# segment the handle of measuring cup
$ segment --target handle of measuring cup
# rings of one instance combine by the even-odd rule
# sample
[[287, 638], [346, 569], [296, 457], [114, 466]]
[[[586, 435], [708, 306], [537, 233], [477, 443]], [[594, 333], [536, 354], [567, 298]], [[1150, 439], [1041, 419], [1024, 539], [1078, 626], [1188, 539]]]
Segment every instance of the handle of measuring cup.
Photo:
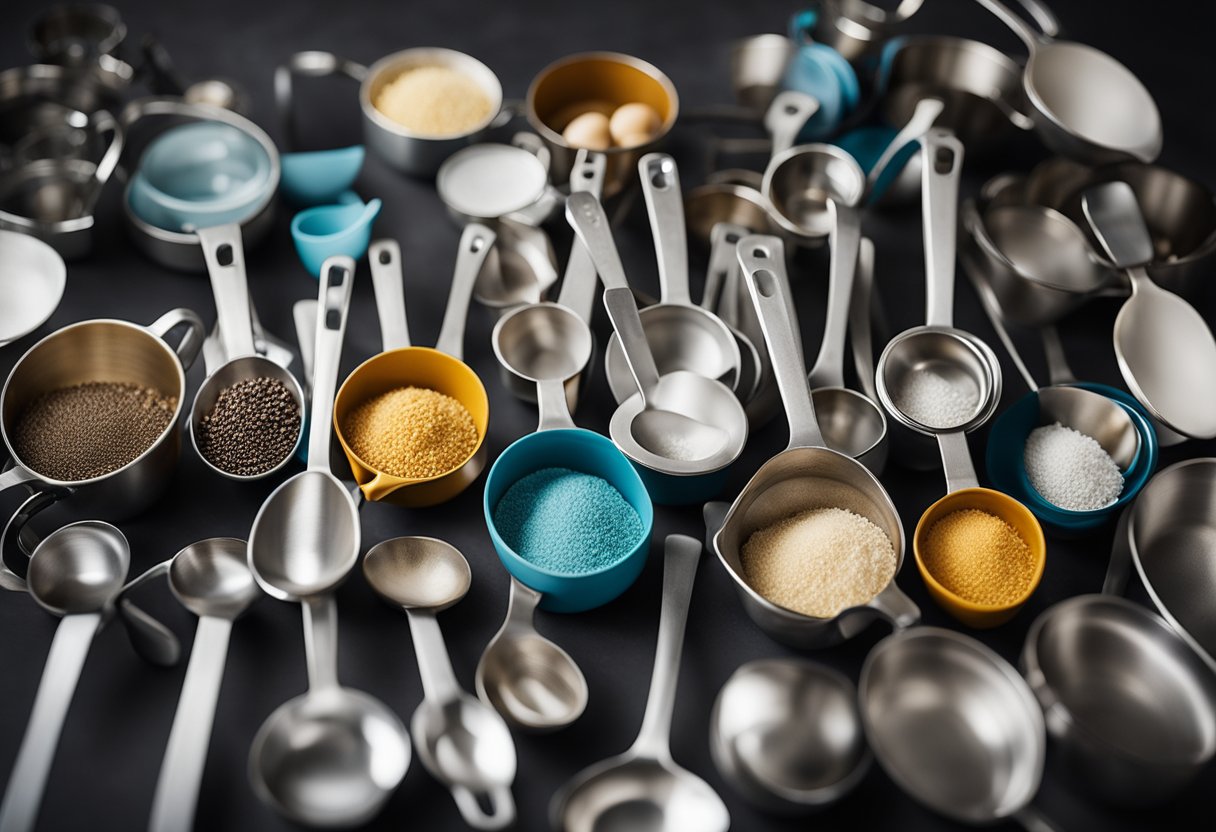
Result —
[[463, 361], [463, 344], [468, 310], [478, 276], [497, 238], [496, 233], [488, 227], [477, 223], [469, 223], [462, 233], [446, 309], [435, 349]]
[[933, 128], [920, 139], [925, 151], [922, 169], [922, 203], [927, 292], [926, 321], [929, 326], [953, 326], [954, 289], [959, 183], [963, 158], [963, 145], [949, 130]]
[[87, 199], [88, 210], [91, 212], [104, 186], [118, 165], [124, 145], [124, 135], [117, 121], [109, 112], [101, 111], [90, 116], [91, 126], [101, 135], [110, 134], [109, 143], [94, 171], [92, 190]]
[[314, 50], [296, 53], [290, 57], [287, 63], [276, 68], [274, 78], [275, 106], [282, 130], [284, 149], [289, 150], [296, 146], [293, 113], [294, 98], [293, 89], [293, 76], [298, 75], [308, 77], [324, 77], [340, 75], [361, 83], [367, 76], [368, 69], [363, 65], [328, 52]]
[[20, 505], [6, 523], [0, 537], [0, 587], [16, 591], [26, 591], [25, 581], [7, 564], [27, 562], [42, 537], [28, 524], [30, 520], [39, 513], [72, 493], [69, 489], [57, 488], [43, 484], [34, 476], [19, 466], [14, 466], [10, 471], [0, 477], [0, 491], [10, 484], [25, 483], [31, 490], [31, 494]]
[[179, 326], [187, 327], [185, 333], [174, 349], [184, 369], [189, 371], [200, 351], [206, 336], [205, 327], [200, 317], [190, 309], [178, 308], [166, 313], [155, 321], [148, 325], [147, 329], [159, 338], [167, 342], [167, 334]]

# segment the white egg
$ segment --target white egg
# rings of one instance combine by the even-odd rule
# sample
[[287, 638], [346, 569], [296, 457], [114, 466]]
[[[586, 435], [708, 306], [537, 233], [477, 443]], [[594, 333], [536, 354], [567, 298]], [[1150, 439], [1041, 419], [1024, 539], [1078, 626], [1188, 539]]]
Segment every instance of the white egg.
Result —
[[576, 117], [567, 125], [562, 134], [565, 141], [573, 147], [599, 151], [606, 150], [611, 146], [612, 138], [609, 128], [609, 120], [607, 116], [597, 112], [587, 112]]
[[[620, 106], [613, 112], [609, 124], [609, 129], [612, 139], [618, 146], [627, 147], [645, 143], [657, 133], [661, 124], [661, 118], [655, 109], [644, 103], [634, 102]], [[646, 137], [642, 141], [638, 141], [639, 136]]]

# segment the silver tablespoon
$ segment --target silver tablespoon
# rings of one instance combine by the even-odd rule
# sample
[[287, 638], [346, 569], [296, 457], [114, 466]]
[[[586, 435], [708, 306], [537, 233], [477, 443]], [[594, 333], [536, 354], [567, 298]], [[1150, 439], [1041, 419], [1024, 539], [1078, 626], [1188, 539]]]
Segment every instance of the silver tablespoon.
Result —
[[670, 732], [684, 633], [691, 594], [702, 547], [698, 541], [683, 535], [669, 535], [666, 540], [663, 587], [658, 644], [650, 692], [640, 733], [631, 747], [622, 754], [586, 768], [566, 784], [552, 799], [550, 814], [553, 827], [564, 832], [660, 832], [677, 828], [705, 832], [725, 832], [730, 826], [729, 813], [719, 796], [706, 781], [672, 761], [670, 746]]

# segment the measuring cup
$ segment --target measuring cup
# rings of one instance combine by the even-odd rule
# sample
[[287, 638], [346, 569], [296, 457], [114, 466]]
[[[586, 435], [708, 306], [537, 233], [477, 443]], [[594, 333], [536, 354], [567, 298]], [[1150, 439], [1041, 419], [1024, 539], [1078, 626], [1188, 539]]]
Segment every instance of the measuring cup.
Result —
[[[205, 257], [216, 303], [218, 325], [226, 361], [203, 381], [195, 395], [190, 414], [191, 439], [196, 452], [208, 468], [225, 477], [239, 481], [250, 481], [268, 477], [278, 472], [292, 458], [304, 432], [304, 393], [292, 372], [257, 352], [255, 344], [240, 227], [234, 224], [211, 228], [201, 228], [196, 231]], [[235, 384], [256, 379], [272, 379], [282, 384], [290, 393], [301, 418], [291, 449], [271, 468], [256, 474], [244, 474], [228, 471], [211, 462], [202, 452], [200, 435], [203, 421], [214, 408], [222, 392]], [[263, 438], [261, 425], [251, 424], [244, 431], [247, 440], [257, 442]]]
[[659, 374], [602, 207], [591, 194], [575, 193], [567, 200], [567, 216], [583, 245], [587, 247], [606, 288], [604, 302], [638, 390], [614, 411], [608, 430], [615, 444], [635, 465], [655, 503], [698, 503], [721, 490], [725, 483], [727, 468], [741, 453], [747, 438], [747, 416], [735, 395], [723, 383], [685, 369]]
[[[646, 338], [660, 375], [683, 370], [721, 381], [732, 390], [738, 387], [741, 359], [739, 348], [729, 328], [713, 313], [692, 304], [688, 285], [687, 243], [678, 173], [674, 159], [666, 154], [651, 153], [641, 158], [638, 167], [658, 258], [661, 289], [661, 301], [640, 311]], [[605, 351], [605, 371], [615, 399], [619, 405], [632, 396], [635, 390], [634, 380], [618, 336], [610, 338]]]
[[979, 0], [980, 4], [993, 13], [1021, 39], [1029, 51], [1029, 58], [1022, 72], [1022, 83], [1036, 131], [1047, 146], [1057, 153], [1095, 163], [1122, 160], [1131, 157], [1146, 164], [1159, 156], [1163, 140], [1163, 131], [1159, 112], [1151, 94], [1131, 71], [1106, 53], [1084, 44], [1053, 39], [1050, 33], [1042, 35], [998, 0]]
[[411, 719], [411, 732], [422, 763], [437, 780], [448, 786], [464, 821], [477, 830], [505, 829], [515, 821], [515, 804], [510, 788], [516, 773], [516, 754], [509, 728], [495, 710], [459, 688], [436, 615], [463, 599], [471, 583], [471, 572], [466, 558], [450, 544], [433, 538], [401, 537], [381, 542], [368, 551], [363, 566], [364, 579], [383, 600], [407, 613], [425, 695]]
[[232, 623], [260, 594], [246, 563], [246, 541], [232, 538], [211, 538], [191, 545], [178, 552], [168, 564], [169, 587], [178, 601], [199, 618], [194, 644], [154, 796], [149, 828], [153, 832], [188, 830], [192, 826], [226, 659]]
[[253, 787], [262, 800], [292, 821], [319, 826], [355, 826], [370, 820], [390, 797], [409, 767], [410, 747], [404, 727], [393, 712], [369, 695], [340, 686], [337, 677], [337, 609], [333, 592], [358, 561], [361, 529], [354, 499], [328, 469], [332, 402], [355, 269], [352, 259], [334, 256], [321, 271], [314, 355], [315, 360], [308, 468], [280, 485], [266, 500], [254, 520], [248, 544], [248, 564], [259, 586], [274, 598], [302, 603], [310, 691], [281, 705], [262, 723], [250, 749], [249, 770]]
[[917, 627], [890, 635], [875, 646], [865, 659], [859, 683], [859, 701], [867, 738], [880, 765], [902, 790], [934, 811], [963, 824], [988, 825], [1009, 818], [1031, 832], [1050, 832], [1053, 828], [1030, 804], [1039, 788], [1044, 767], [1046, 739], [1043, 717], [1032, 691], [1015, 669], [989, 648], [966, 635], [935, 627]]
[[1157, 422], [1178, 433], [1191, 438], [1213, 438], [1216, 434], [1216, 340], [1202, 316], [1186, 300], [1154, 284], [1144, 268], [1153, 258], [1152, 244], [1134, 193], [1126, 183], [1110, 182], [1088, 189], [1082, 197], [1082, 207], [1096, 237], [1112, 263], [1124, 271], [1131, 282], [1132, 293], [1117, 315], [1113, 332], [1114, 347], [1122, 375], [1130, 390]]
[[761, 192], [770, 205], [772, 218], [784, 233], [801, 245], [816, 246], [822, 243], [837, 225], [837, 217], [830, 205], [851, 209], [859, 204], [865, 190], [865, 177], [855, 159], [839, 147], [825, 144], [810, 144], [793, 147], [773, 157], [765, 171]]
[[[538, 432], [520, 438], [502, 452], [488, 473], [482, 505], [493, 545], [506, 569], [526, 586], [545, 595], [539, 604], [549, 611], [574, 612], [595, 608], [616, 598], [635, 582], [645, 563], [654, 514], [650, 496], [639, 472], [611, 441], [597, 433], [576, 427], [567, 409], [564, 384], [585, 366], [592, 349], [590, 330], [578, 315], [561, 305], [548, 303], [524, 307], [499, 321], [493, 333], [493, 347], [502, 366], [516, 378], [535, 385], [540, 414]], [[494, 521], [494, 511], [506, 490], [525, 476], [548, 467], [568, 468], [599, 477], [610, 483], [637, 512], [644, 529], [629, 553], [613, 564], [591, 573], [569, 574], [538, 566], [516, 551], [501, 537]]]
[[373, 224], [382, 207], [381, 199], [372, 199], [365, 205], [353, 191], [342, 193], [339, 204], [323, 204], [304, 209], [293, 216], [290, 227], [292, 239], [299, 257], [308, 272], [315, 277], [319, 276], [321, 266], [326, 258], [336, 255], [345, 255], [357, 260], [362, 258], [369, 245]]
[[[447, 306], [435, 348], [411, 347], [406, 326], [404, 305], [390, 306], [393, 301], [378, 301], [381, 323], [391, 325], [382, 331], [384, 351], [360, 364], [342, 383], [334, 403], [333, 427], [346, 455], [355, 481], [366, 499], [413, 507], [426, 507], [450, 500], [470, 485], [484, 469], [487, 453], [484, 444], [488, 425], [489, 405], [484, 386], [473, 370], [462, 359], [466, 316], [475, 280], [495, 239], [494, 231], [475, 222], [466, 226], [461, 238]], [[394, 389], [410, 386], [434, 390], [456, 399], [472, 416], [478, 435], [477, 445], [465, 460], [448, 472], [425, 478], [403, 478], [372, 468], [356, 454], [343, 430], [349, 414], [363, 402]], [[372, 262], [400, 273], [400, 253], [396, 246], [388, 247], [377, 241], [369, 251]]]
[[765, 659], [748, 662], [737, 669], [719, 691], [710, 716], [710, 752], [718, 772], [747, 799], [759, 808], [784, 815], [804, 814], [828, 806], [848, 794], [864, 779], [873, 759], [865, 740], [855, 686], [842, 674], [823, 665], [799, 659]]
[[623, 753], [580, 771], [555, 794], [550, 804], [551, 827], [562, 832], [590, 832], [597, 830], [638, 828], [639, 822], [651, 829], [694, 829], [703, 832], [725, 832], [730, 826], [729, 812], [709, 784], [673, 761], [670, 748], [670, 733], [687, 615], [702, 547], [698, 541], [682, 535], [669, 535], [666, 539], [658, 645], [645, 715], [638, 735], [632, 746]]
[[94, 636], [101, 629], [128, 572], [130, 556], [127, 540], [117, 528], [100, 521], [82, 521], [65, 526], [45, 538], [31, 555], [28, 577], [30, 595], [43, 608], [60, 619], [23, 739], [0, 808], [0, 829], [4, 832], [26, 832], [33, 831], [63, 724]]
[[894, 503], [873, 473], [858, 461], [825, 445], [819, 429], [794, 321], [781, 241], [777, 237], [754, 235], [739, 242], [739, 261], [760, 320], [791, 429], [788, 447], [762, 465], [723, 516], [715, 503], [706, 506], [707, 525], [718, 528], [711, 546], [733, 581], [747, 615], [771, 638], [797, 648], [815, 648], [833, 645], [852, 637], [876, 619], [884, 619], [896, 626], [908, 626], [920, 619], [917, 608], [892, 581], [865, 604], [845, 609], [832, 618], [814, 618], [777, 605], [757, 592], [745, 581], [740, 552], [753, 532], [805, 510], [826, 506], [843, 508], [870, 520], [888, 536], [896, 555], [895, 575], [902, 565], [904, 545], [902, 525]]

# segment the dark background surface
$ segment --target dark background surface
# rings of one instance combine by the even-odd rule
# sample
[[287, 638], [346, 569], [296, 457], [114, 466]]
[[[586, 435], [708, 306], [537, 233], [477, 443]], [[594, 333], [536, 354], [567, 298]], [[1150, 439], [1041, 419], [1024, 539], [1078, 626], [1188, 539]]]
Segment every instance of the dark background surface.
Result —
[[[796, 3], [655, 3], [621, 0], [610, 5], [465, 2], [437, 4], [307, 0], [286, 4], [213, 0], [183, 8], [152, 2], [120, 3], [134, 40], [147, 31], [157, 32], [187, 75], [231, 75], [251, 89], [256, 119], [277, 136], [271, 110], [271, 70], [293, 51], [321, 47], [366, 62], [408, 45], [446, 45], [481, 57], [500, 75], [507, 97], [522, 97], [530, 78], [553, 58], [584, 49], [618, 49], [653, 61], [673, 77], [685, 107], [729, 102], [727, 46], [734, 37], [781, 29]], [[184, 671], [151, 669], [134, 656], [120, 627], [109, 627], [96, 641], [67, 720], [41, 814], [43, 830], [133, 830], [145, 823]], [[700, 510], [657, 508], [651, 559], [637, 584], [608, 607], [574, 617], [540, 613], [538, 625], [578, 659], [591, 685], [590, 708], [572, 728], [547, 737], [517, 736], [519, 829], [545, 829], [549, 797], [574, 771], [626, 748], [640, 724], [656, 637], [664, 536], [675, 531], [702, 537]], [[692, 601], [672, 742], [676, 759], [713, 783], [729, 805], [736, 829], [945, 829], [951, 825], [901, 794], [877, 766], [854, 794], [811, 821], [784, 821], [759, 814], [723, 783], [710, 762], [706, 729], [714, 695], [744, 660], [787, 654], [746, 619], [722, 566], [705, 554]], [[1054, 2], [1070, 35], [1114, 54], [1140, 76], [1157, 97], [1167, 133], [1161, 162], [1209, 185], [1216, 182], [1211, 129], [1214, 11], [1207, 3]], [[276, 706], [306, 689], [299, 609], [265, 598], [235, 628], [200, 800], [197, 829], [274, 831], [288, 826], [254, 798], [246, 777], [247, 748], [257, 727]], [[189, 306], [213, 321], [213, 305], [205, 278], [166, 271], [138, 255], [120, 225], [113, 191], [104, 200], [93, 256], [70, 265], [67, 294], [51, 321], [37, 333], [0, 350], [0, 372], [6, 373], [24, 350], [55, 327], [89, 317], [112, 316], [146, 323], [173, 306]], [[373, 503], [362, 510], [364, 547], [403, 533], [447, 538], [467, 555], [475, 576], [468, 598], [440, 617], [458, 678], [470, 690], [477, 659], [505, 613], [507, 581], [483, 526], [480, 482], [441, 507], [413, 511]], [[416, 343], [434, 343], [459, 233], [428, 183], [406, 180], [369, 157], [357, 190], [385, 201], [375, 234], [398, 238], [404, 252], [410, 323]], [[217, 478], [186, 450], [167, 495], [145, 515], [121, 524], [133, 547], [132, 575], [205, 536], [246, 536], [258, 507], [279, 479], [245, 486]], [[340, 589], [340, 674], [344, 684], [374, 693], [407, 720], [422, 695], [404, 616], [378, 602], [357, 573]], [[27, 598], [9, 594], [0, 599], [0, 780], [7, 780], [56, 623]], [[1037, 805], [1065, 830], [1176, 828], [1210, 824], [1213, 768], [1163, 812], [1130, 813], [1104, 808], [1081, 795], [1052, 755]], [[1057, 599], [1100, 589], [1113, 532], [1108, 528], [1080, 541], [1051, 540], [1043, 584], [1015, 621], [978, 637], [1014, 661], [1033, 616]], [[923, 260], [917, 208], [868, 218], [893, 332], [922, 322]], [[252, 292], [266, 328], [294, 343], [290, 304], [317, 291], [291, 249], [284, 210], [270, 239], [247, 255]], [[489, 343], [492, 314], [472, 309], [465, 350], [491, 397], [490, 458], [535, 425], [535, 411], [503, 390]], [[415, 760], [404, 783], [370, 829], [463, 829], [450, 797]], [[1118, 301], [1095, 302], [1063, 323], [1063, 337], [1080, 378], [1120, 384], [1109, 335]], [[309, 86], [306, 134], [317, 148], [359, 140], [354, 86], [335, 80]], [[930, 0], [909, 28], [975, 37], [1013, 50], [1015, 41], [973, 3]], [[792, 271], [809, 354], [818, 345], [826, 287], [826, 257], [801, 254]], [[343, 374], [380, 349], [370, 281], [361, 265], [344, 352]], [[945, 490], [942, 476], [890, 467], [884, 478], [910, 534], [920, 513]], [[1025, 170], [1045, 153], [1030, 136], [966, 160], [966, 192], [1002, 169]], [[618, 237], [633, 282], [654, 292], [655, 266], [643, 211], [635, 210]], [[9, 2], [0, 32], [0, 67], [30, 62], [22, 37], [37, 4]], [[732, 475], [731, 497], [762, 461], [786, 443], [786, 427], [780, 418], [754, 436]], [[866, 652], [887, 631], [876, 625], [850, 644], [813, 655], [855, 679]], [[707, 127], [682, 126], [672, 138], [686, 188], [705, 175], [698, 146]], [[600, 371], [576, 418], [582, 426], [604, 431], [612, 405]], [[959, 279], [957, 323], [998, 345], [968, 284]], [[141, 597], [188, 641], [194, 623], [162, 586]], [[958, 626], [930, 601], [911, 562], [898, 579], [932, 625]], [[1164, 450], [1161, 464], [1213, 452], [1212, 442]], [[1005, 406], [1025, 392], [1011, 364], [1005, 360]], [[1035, 337], [1022, 338], [1033, 370], [1046, 377]], [[704, 252], [693, 250], [694, 293], [704, 267]], [[554, 235], [563, 264], [570, 233], [559, 226]], [[1213, 300], [1207, 291], [1193, 300], [1212, 320]], [[979, 466], [986, 437], [982, 431], [970, 440]], [[201, 360], [189, 374], [188, 396], [202, 378]], [[74, 518], [59, 507], [42, 524]]]

